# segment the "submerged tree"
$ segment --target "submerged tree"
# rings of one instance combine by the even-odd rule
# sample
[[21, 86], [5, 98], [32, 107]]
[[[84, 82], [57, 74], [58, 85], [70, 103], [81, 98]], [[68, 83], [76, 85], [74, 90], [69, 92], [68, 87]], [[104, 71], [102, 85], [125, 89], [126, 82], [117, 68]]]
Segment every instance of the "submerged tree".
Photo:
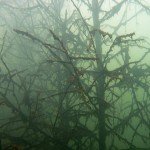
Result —
[[[149, 148], [149, 141], [150, 119], [149, 117], [150, 113], [149, 90], [150, 66], [145, 60], [150, 51], [149, 44], [146, 39], [140, 38], [136, 38], [136, 32], [119, 34], [119, 29], [123, 26], [128, 24], [139, 12], [146, 11], [148, 14], [150, 10], [142, 1], [136, 0], [131, 1], [123, 0], [119, 2], [112, 0], [112, 8], [105, 8], [108, 1], [100, 0], [94, 0], [88, 1], [80, 0], [76, 1], [54, 0], [47, 1], [38, 0], [31, 2], [29, 0], [27, 6], [18, 9], [16, 5], [10, 5], [4, 2], [0, 2], [12, 12], [16, 20], [16, 24], [25, 18], [21, 26], [15, 25], [11, 29], [12, 34], [16, 39], [11, 42], [7, 34], [3, 35], [1, 47], [1, 61], [3, 73], [1, 75], [1, 89], [0, 93], [1, 101], [1, 106], [9, 113], [2, 117], [5, 121], [1, 122], [0, 137], [5, 148], [6, 149], [14, 147], [26, 149], [86, 149], [96, 149], [103, 150], [107, 149], [114, 150], [123, 148], [132, 149]], [[129, 18], [126, 17], [128, 7], [133, 4], [138, 5], [141, 10]], [[116, 27], [110, 25], [112, 17], [123, 12], [123, 15]], [[135, 51], [143, 50], [140, 56], [135, 61], [133, 57]], [[9, 61], [18, 62], [21, 57], [20, 65], [12, 66]], [[15, 13], [23, 11], [23, 16], [17, 16]], [[137, 140], [145, 144], [145, 147], [138, 145]], [[12, 57], [12, 48], [14, 50], [16, 61]], [[87, 12], [88, 16], [84, 17], [83, 12]], [[68, 4], [72, 8], [69, 12]]]

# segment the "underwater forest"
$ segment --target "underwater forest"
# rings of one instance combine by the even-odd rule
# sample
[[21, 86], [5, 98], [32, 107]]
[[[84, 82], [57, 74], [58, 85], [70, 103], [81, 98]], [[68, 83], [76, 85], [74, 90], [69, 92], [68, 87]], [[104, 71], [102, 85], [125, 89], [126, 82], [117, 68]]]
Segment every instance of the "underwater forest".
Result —
[[150, 0], [0, 0], [0, 150], [150, 150]]

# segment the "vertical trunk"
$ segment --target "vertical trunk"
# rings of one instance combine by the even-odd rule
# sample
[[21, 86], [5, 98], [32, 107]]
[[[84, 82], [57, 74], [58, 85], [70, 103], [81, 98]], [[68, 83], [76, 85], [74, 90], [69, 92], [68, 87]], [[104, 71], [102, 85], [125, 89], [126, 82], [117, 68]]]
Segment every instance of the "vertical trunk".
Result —
[[[95, 54], [96, 52], [97, 62], [97, 71], [101, 72], [100, 73], [99, 78], [98, 78], [96, 87], [97, 99], [99, 106], [98, 118], [99, 126], [99, 150], [105, 150], [106, 148], [105, 142], [106, 138], [105, 118], [105, 108], [103, 104], [104, 104], [105, 96], [105, 86], [104, 88], [105, 81], [104, 68], [102, 60], [102, 42], [101, 35], [97, 32], [95, 35], [94, 40], [96, 49]], [[94, 29], [100, 29], [99, 14], [99, 7], [98, 0], [92, 0], [92, 6], [93, 12], [92, 10], [93, 21]]]

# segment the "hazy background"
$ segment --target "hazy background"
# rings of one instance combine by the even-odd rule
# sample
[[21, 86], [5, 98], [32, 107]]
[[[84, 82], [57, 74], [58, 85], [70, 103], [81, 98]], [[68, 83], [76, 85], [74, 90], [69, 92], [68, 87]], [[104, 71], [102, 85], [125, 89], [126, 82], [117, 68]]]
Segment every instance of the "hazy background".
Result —
[[[44, 40], [49, 41], [47, 30], [46, 28], [51, 28], [51, 21], [48, 20], [50, 16], [45, 16], [41, 13], [45, 13], [41, 10], [33, 11], [26, 11], [28, 7], [32, 7], [32, 6], [36, 0], [1, 0], [0, 3], [0, 46], [2, 46], [2, 42], [5, 34], [6, 34], [7, 44], [6, 42], [5, 50], [3, 54], [7, 63], [10, 67], [14, 69], [16, 68], [20, 69], [25, 68], [29, 66], [31, 73], [35, 69], [34, 67], [39, 61], [43, 59], [43, 54], [39, 52], [40, 46], [34, 45], [32, 41], [30, 41], [26, 38], [22, 38], [13, 32], [13, 28], [23, 30], [38, 36]], [[113, 38], [118, 35], [126, 34], [130, 33], [135, 32], [135, 38], [144, 38], [147, 43], [143, 43], [144, 46], [150, 44], [150, 15], [143, 11], [144, 8], [139, 7], [138, 5], [133, 3], [127, 8], [124, 6], [118, 14], [108, 21], [101, 25], [101, 29], [108, 32], [113, 33], [112, 26], [116, 27], [121, 19], [124, 11], [126, 8], [127, 12], [123, 20], [125, 21], [137, 13], [139, 15], [133, 19], [126, 24], [122, 25], [116, 33], [115, 33]], [[143, 54], [144, 50], [139, 48], [135, 48], [133, 46], [131, 53], [131, 57], [132, 61], [136, 60]], [[67, 8], [68, 14], [75, 9], [71, 2], [67, 0], [64, 9], [61, 14], [65, 18], [65, 12]], [[82, 5], [80, 8], [81, 14], [82, 12], [83, 17], [87, 18], [91, 15], [87, 8]], [[105, 4], [104, 4], [102, 9], [109, 10], [115, 5], [111, 0], [107, 0]], [[32, 63], [32, 56], [31, 61], [26, 59], [26, 55], [30, 55], [32, 49], [32, 53], [34, 60]], [[146, 64], [150, 65], [150, 53], [144, 60]], [[145, 146], [141, 140], [137, 138], [137, 146]], [[48, 21], [43, 23], [42, 20], [43, 15]], [[117, 67], [113, 64], [109, 64], [111, 69]], [[148, 131], [143, 128], [142, 131], [143, 133], [147, 134]], [[130, 130], [126, 132], [126, 137], [128, 137], [131, 131]], [[1, 115], [4, 111], [7, 117], [6, 109], [1, 110]], [[148, 0], [144, 2], [150, 6], [150, 1]], [[44, 4], [49, 4], [49, 0], [42, 1], [46, 3]], [[130, 94], [126, 96], [127, 100], [131, 96]], [[88, 22], [92, 26], [92, 22], [90, 19]], [[45, 24], [45, 30], [42, 29]], [[139, 90], [138, 96], [141, 96]], [[3, 70], [1, 63], [0, 68]], [[115, 0], [119, 2], [122, 0]], [[146, 145], [149, 147], [150, 143]], [[14, 42], [18, 41], [18, 43]], [[136, 119], [135, 122], [136, 125]]]

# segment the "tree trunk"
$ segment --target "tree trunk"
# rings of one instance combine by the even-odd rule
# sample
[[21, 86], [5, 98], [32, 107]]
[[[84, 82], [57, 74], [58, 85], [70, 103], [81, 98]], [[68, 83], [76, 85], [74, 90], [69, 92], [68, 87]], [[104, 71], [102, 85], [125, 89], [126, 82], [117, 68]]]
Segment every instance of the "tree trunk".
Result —
[[[105, 89], [104, 85], [105, 83], [105, 79], [104, 68], [102, 60], [102, 42], [101, 35], [97, 32], [95, 35], [94, 40], [95, 46], [95, 50], [97, 61], [97, 71], [101, 72], [100, 73], [96, 83], [97, 83], [96, 87], [97, 99], [99, 106], [98, 118], [99, 128], [99, 150], [105, 150], [106, 148], [105, 139], [106, 141], [106, 136], [105, 119], [105, 109], [106, 109], [103, 104], [104, 104], [105, 98]], [[93, 23], [94, 29], [100, 29], [99, 14], [99, 7], [98, 0], [92, 0], [92, 9]]]

